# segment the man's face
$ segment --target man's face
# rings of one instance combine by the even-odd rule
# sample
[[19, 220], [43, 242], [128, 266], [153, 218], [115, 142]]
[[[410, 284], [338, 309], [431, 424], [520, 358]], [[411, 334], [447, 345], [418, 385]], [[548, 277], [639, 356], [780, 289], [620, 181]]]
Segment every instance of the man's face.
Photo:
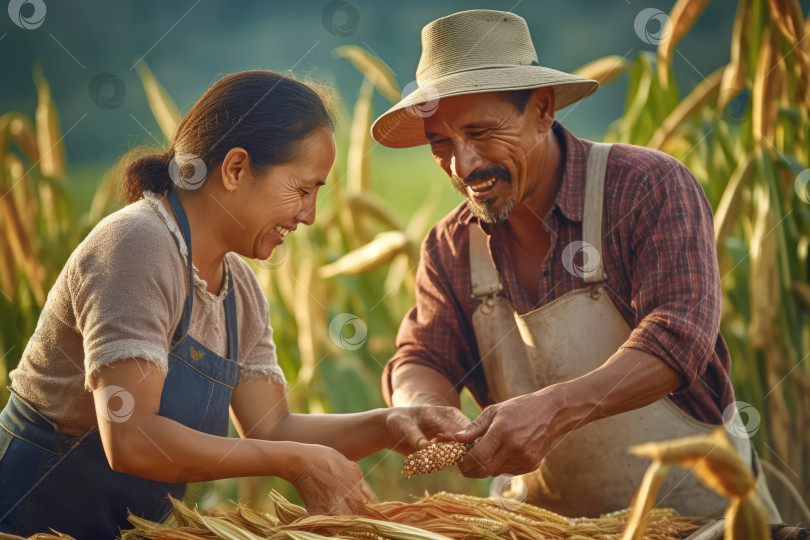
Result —
[[468, 198], [471, 210], [482, 221], [492, 223], [506, 220], [534, 186], [538, 150], [543, 138], [538, 128], [538, 95], [541, 100], [546, 95], [542, 90], [534, 92], [523, 113], [500, 93], [487, 93], [455, 96], [440, 100], [435, 113], [424, 119], [425, 133], [436, 161], [449, 176], [455, 189]]

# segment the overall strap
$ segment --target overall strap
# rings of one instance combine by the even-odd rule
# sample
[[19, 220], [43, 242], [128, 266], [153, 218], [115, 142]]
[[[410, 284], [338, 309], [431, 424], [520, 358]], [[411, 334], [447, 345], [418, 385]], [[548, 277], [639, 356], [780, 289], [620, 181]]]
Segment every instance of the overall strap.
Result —
[[480, 299], [495, 295], [503, 289], [498, 272], [491, 257], [487, 243], [487, 236], [478, 222], [469, 224], [470, 271], [472, 288], [472, 298]]
[[238, 345], [238, 327], [234, 288], [234, 284], [230, 270], [228, 270], [228, 291], [224, 300], [226, 319], [226, 324], [228, 344], [227, 358], [237, 363], [239, 354]]
[[185, 336], [188, 332], [193, 305], [194, 287], [194, 281], [192, 257], [192, 250], [190, 230], [187, 217], [175, 189], [170, 186], [167, 197], [171, 207], [177, 217], [180, 227], [187, 249], [187, 264], [189, 275], [189, 293], [186, 300], [180, 326], [180, 336]]
[[602, 253], [602, 223], [605, 177], [608, 155], [612, 144], [604, 143], [593, 143], [588, 155], [585, 197], [582, 226], [584, 243], [593, 247], [598, 258], [597, 265], [586, 264], [590, 269], [584, 272], [584, 279], [586, 283], [598, 283], [607, 279], [604, 269]]

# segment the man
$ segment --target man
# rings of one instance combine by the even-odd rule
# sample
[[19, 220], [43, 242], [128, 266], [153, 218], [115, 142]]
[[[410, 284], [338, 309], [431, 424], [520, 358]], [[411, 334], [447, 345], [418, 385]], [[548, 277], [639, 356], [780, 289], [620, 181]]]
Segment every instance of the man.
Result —
[[[555, 111], [595, 92], [598, 83], [540, 66], [525, 20], [512, 13], [473, 9], [430, 22], [422, 31], [423, 53], [416, 73], [419, 88], [379, 118], [371, 129], [376, 141], [393, 148], [429, 144], [435, 160], [467, 200], [438, 223], [424, 242], [417, 280], [416, 305], [403, 322], [397, 340], [398, 350], [383, 374], [384, 395], [390, 405], [426, 403], [459, 406], [459, 389], [467, 387], [484, 411], [457, 439], [476, 443], [460, 466], [466, 476], [479, 478], [503, 474], [524, 475], [529, 501], [570, 516], [593, 516], [628, 506], [648, 463], [627, 454], [628, 445], [711, 431], [735, 399], [729, 379], [729, 354], [719, 330], [721, 299], [711, 209], [701, 188], [687, 168], [664, 153], [629, 145], [603, 145], [577, 138], [554, 120]], [[727, 504], [684, 471], [673, 471], [659, 494], [659, 503], [690, 515], [719, 514]], [[752, 448], [747, 438], [731, 437], [743, 457], [752, 464]], [[771, 521], [779, 521], [778, 513], [771, 507]]]

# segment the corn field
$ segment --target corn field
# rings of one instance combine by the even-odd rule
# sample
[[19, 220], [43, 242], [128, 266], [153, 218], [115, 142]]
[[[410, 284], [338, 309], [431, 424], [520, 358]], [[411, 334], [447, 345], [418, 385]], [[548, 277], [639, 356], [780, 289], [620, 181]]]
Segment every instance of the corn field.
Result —
[[[605, 134], [605, 141], [633, 143], [662, 150], [682, 161], [700, 181], [714, 210], [724, 309], [721, 328], [732, 355], [732, 377], [738, 401], [752, 407], [742, 412], [762, 420], [754, 438], [759, 455], [769, 463], [769, 483], [786, 520], [800, 521], [798, 510], [771, 475], [780, 475], [807, 499], [810, 487], [810, 362], [805, 362], [810, 350], [808, 245], [810, 241], [810, 65], [810, 19], [805, 19], [797, 0], [738, 1], [728, 62], [691, 89], [680, 89], [672, 70], [673, 51], [708, 4], [705, 0], [679, 1], [669, 15], [670, 26], [656, 53], [641, 52], [631, 59], [609, 56], [587, 64], [574, 73], [608, 83], [627, 76], [628, 86], [624, 111]], [[346, 155], [340, 156], [322, 193], [316, 224], [292, 234], [267, 262], [250, 261], [270, 301], [272, 325], [280, 363], [290, 384], [289, 403], [294, 412], [349, 412], [384, 406], [379, 389], [382, 367], [394, 351], [394, 338], [400, 322], [414, 302], [414, 282], [420, 242], [439, 217], [435, 192], [403, 224], [378, 189], [385, 181], [385, 170], [370, 170], [374, 144], [368, 132], [375, 113], [372, 103], [375, 92], [394, 103], [402, 96], [395, 78], [385, 64], [361, 47], [345, 46], [336, 50], [337, 62], [350, 61], [364, 78], [351, 113], [336, 100], [341, 123], [338, 141]], [[5, 354], [0, 362], [0, 405], [7, 400], [8, 373], [15, 367], [34, 328], [48, 291], [70, 253], [101, 218], [121, 207], [118, 173], [111, 171], [101, 181], [88, 212], [78, 215], [65, 187], [70, 179], [57, 109], [41, 68], [35, 66], [34, 79], [39, 101], [33, 118], [17, 111], [0, 115], [0, 239], [0, 348]], [[360, 462], [381, 500], [405, 500], [425, 490], [484, 495], [487, 483], [444, 472], [422, 480], [401, 477], [402, 456], [386, 452]], [[290, 486], [277, 479], [246, 478], [194, 484], [186, 498], [207, 509], [222, 501], [237, 499], [268, 512], [273, 504], [267, 493], [273, 488], [294, 502], [298, 498]], [[157, 124], [170, 141], [181, 112], [143, 61], [137, 69]], [[467, 393], [463, 395], [465, 413], [478, 414]]]

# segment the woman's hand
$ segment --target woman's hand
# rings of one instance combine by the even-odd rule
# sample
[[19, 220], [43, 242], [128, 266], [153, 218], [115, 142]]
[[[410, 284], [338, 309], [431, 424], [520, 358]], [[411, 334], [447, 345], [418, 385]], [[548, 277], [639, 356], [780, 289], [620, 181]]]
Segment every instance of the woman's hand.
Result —
[[313, 444], [301, 445], [302, 450], [298, 455], [297, 463], [290, 474], [284, 478], [292, 483], [301, 497], [310, 515], [360, 515], [378, 517], [367, 505], [375, 496], [369, 485], [365, 482], [362, 470], [357, 463], [350, 461], [339, 452], [329, 447]]
[[387, 447], [407, 455], [428, 445], [430, 439], [454, 440], [454, 434], [469, 427], [471, 422], [458, 408], [446, 406], [440, 406], [422, 405], [424, 406], [396, 407], [388, 409], [385, 421], [389, 440]]

